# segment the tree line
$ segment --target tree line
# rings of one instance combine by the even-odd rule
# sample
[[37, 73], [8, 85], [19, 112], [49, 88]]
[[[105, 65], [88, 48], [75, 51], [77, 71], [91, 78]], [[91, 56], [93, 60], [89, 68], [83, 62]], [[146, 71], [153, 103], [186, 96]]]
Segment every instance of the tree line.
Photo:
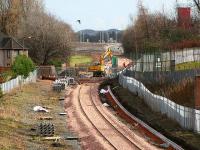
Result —
[[200, 25], [200, 17], [199, 13], [193, 14], [191, 21], [191, 25], [189, 29], [183, 28], [178, 26], [178, 24], [177, 20], [175, 16], [169, 16], [162, 12], [151, 13], [145, 8], [141, 2], [138, 5], [138, 14], [136, 20], [132, 20], [132, 24], [128, 26], [123, 35], [122, 41], [125, 51], [125, 53], [131, 53], [135, 54], [141, 52], [150, 52], [160, 50], [165, 50], [181, 48], [188, 47], [193, 47], [200, 46], [200, 29], [199, 31]]
[[43, 0], [0, 0], [0, 32], [5, 34], [16, 38], [23, 43], [24, 43], [25, 47], [29, 48], [29, 55], [36, 64], [40, 64], [45, 65], [50, 63], [55, 60], [60, 60], [66, 61], [66, 59], [69, 54], [71, 47], [71, 42], [75, 39], [74, 33], [70, 25], [59, 19], [45, 10]]

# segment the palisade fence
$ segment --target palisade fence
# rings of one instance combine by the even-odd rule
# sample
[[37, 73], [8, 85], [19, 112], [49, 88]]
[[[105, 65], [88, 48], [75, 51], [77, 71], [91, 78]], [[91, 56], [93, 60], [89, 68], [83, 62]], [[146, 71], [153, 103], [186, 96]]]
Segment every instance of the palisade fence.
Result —
[[[134, 67], [127, 68], [126, 71], [126, 76], [132, 77], [140, 81], [145, 84], [148, 83], [169, 83], [173, 82], [176, 83], [185, 78], [189, 78], [193, 79], [196, 75], [200, 74], [200, 48], [196, 47], [198, 48], [187, 48], [180, 50], [174, 50], [162, 52], [163, 51], [145, 52], [138, 53], [139, 57], [132, 56], [134, 64]], [[189, 62], [192, 62], [192, 64], [188, 65]], [[138, 60], [134, 60], [134, 58], [136, 59]]]
[[[137, 58], [137, 61], [134, 61], [135, 67], [135, 71], [141, 72], [160, 71], [174, 71], [178, 69], [180, 69], [175, 66], [178, 64], [189, 62], [199, 62], [200, 60], [200, 48], [185, 48], [181, 50], [173, 50], [164, 52], [162, 51], [146, 52], [142, 52], [138, 54], [141, 57]], [[192, 67], [198, 68], [200, 67], [199, 63]], [[184, 68], [187, 69], [191, 69], [189, 68]]]
[[132, 92], [136, 94], [138, 94], [139, 97], [143, 98], [146, 104], [154, 111], [159, 112], [163, 114], [165, 114], [170, 118], [177, 121], [182, 127], [187, 129], [192, 130], [198, 133], [200, 133], [200, 110], [198, 110], [186, 107], [179, 105], [168, 99], [164, 97], [151, 93], [142, 83], [131, 77], [128, 77], [124, 75], [124, 73], [125, 70], [120, 73], [119, 74], [119, 83], [125, 88], [127, 88]]
[[26, 83], [36, 82], [37, 76], [37, 70], [36, 70], [32, 72], [31, 72], [27, 78], [25, 79], [24, 80], [22, 76], [18, 76], [18, 77], [7, 82], [0, 84], [0, 86], [2, 90], [3, 94], [10, 92], [11, 90], [20, 86], [21, 85], [28, 84]]
[[200, 66], [199, 68], [193, 69], [184, 70], [172, 71], [161, 71], [155, 72], [140, 72], [132, 70], [131, 71], [128, 67], [124, 73], [125, 76], [132, 77], [140, 81], [145, 84], [150, 84], [155, 83], [153, 84], [164, 83], [177, 83], [184, 79], [190, 79], [195, 80], [195, 77], [198, 75], [200, 75]]

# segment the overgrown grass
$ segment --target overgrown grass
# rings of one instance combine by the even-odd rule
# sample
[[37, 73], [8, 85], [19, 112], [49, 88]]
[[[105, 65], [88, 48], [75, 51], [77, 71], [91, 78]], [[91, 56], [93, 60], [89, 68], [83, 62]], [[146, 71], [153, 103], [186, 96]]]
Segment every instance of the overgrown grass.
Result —
[[187, 62], [179, 64], [178, 63], [175, 67], [175, 70], [183, 70], [196, 69], [200, 68], [200, 62]]
[[88, 64], [92, 63], [93, 59], [91, 56], [84, 55], [86, 56], [80, 55], [73, 55], [75, 56], [71, 56], [69, 60], [70, 60], [70, 66], [73, 67], [74, 67], [76, 63], [76, 65], [84, 64]]
[[181, 105], [189, 107], [194, 108], [194, 80], [192, 79], [183, 79], [183, 80], [177, 83], [170, 83], [156, 84], [150, 83], [152, 84], [146, 84], [146, 87], [152, 92], [158, 95], [160, 95], [166, 97], [171, 100], [180, 105]]
[[[52, 142], [48, 141], [42, 141], [40, 137], [36, 135], [36, 132], [31, 131], [31, 128], [36, 128], [37, 124], [40, 122], [39, 117], [45, 116], [49, 116], [53, 117], [52, 123], [54, 124], [55, 128], [55, 134], [58, 135], [62, 133], [66, 132], [66, 123], [64, 118], [58, 115], [60, 111], [63, 111], [59, 104], [58, 99], [61, 93], [59, 94], [51, 91], [51, 87], [49, 82], [43, 81], [35, 84], [31, 84], [23, 86], [22, 89], [16, 89], [0, 98], [0, 149], [7, 150], [7, 149], [11, 150], [32, 149], [56, 149], [51, 146]], [[45, 106], [51, 108], [49, 113], [37, 113], [33, 111], [33, 106]], [[71, 149], [71, 147], [67, 145], [66, 141], [62, 140], [61, 142], [63, 146], [57, 149]]]
[[174, 84], [170, 86], [166, 87], [162, 90], [165, 94], [164, 96], [165, 96], [172, 100], [178, 104], [185, 106], [191, 107], [194, 108], [194, 81], [191, 79], [185, 79], [176, 84]]

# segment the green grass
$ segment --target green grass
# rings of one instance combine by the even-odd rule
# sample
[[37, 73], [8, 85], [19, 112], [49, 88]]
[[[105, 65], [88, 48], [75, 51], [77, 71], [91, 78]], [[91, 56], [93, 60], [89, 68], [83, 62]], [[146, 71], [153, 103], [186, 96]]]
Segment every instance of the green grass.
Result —
[[186, 63], [177, 64], [175, 68], [177, 70], [186, 70], [191, 69], [200, 68], [200, 62], [184, 62]]
[[88, 64], [92, 63], [93, 60], [91, 56], [87, 56], [77, 55], [73, 55], [75, 56], [71, 56], [70, 59], [70, 67], [74, 67], [76, 63], [76, 65], [84, 64]]

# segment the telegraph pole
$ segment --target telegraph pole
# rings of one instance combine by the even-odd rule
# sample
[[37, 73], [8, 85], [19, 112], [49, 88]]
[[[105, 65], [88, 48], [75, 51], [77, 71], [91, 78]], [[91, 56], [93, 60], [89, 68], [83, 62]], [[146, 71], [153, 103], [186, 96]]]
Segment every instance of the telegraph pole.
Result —
[[118, 32], [116, 30], [116, 42], [117, 44], [117, 39], [118, 37], [117, 36]]
[[84, 39], [84, 32], [82, 32], [82, 42], [86, 41]]
[[101, 30], [100, 32], [99, 30], [100, 38], [99, 42], [101, 43]]
[[109, 41], [109, 34], [107, 30], [107, 44]]
[[102, 31], [102, 44], [104, 41], [104, 31]]
[[[80, 36], [79, 34], [80, 44], [82, 41], [82, 35], [81, 28], [79, 32]], [[81, 24], [81, 20], [79, 20], [75, 21], [79, 23], [80, 26]]]
[[80, 38], [80, 44], [82, 41], [82, 31], [80, 29], [80, 36], [79, 34]]

